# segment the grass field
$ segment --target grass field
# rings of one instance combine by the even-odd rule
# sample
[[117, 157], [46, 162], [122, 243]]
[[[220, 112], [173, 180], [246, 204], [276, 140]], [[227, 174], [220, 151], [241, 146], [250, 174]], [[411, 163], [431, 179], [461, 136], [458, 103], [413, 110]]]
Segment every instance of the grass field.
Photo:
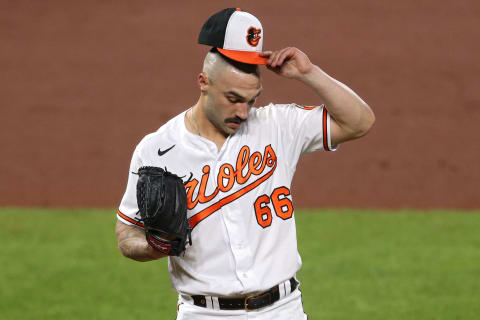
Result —
[[[480, 212], [416, 212], [408, 211], [390, 212], [342, 211], [296, 211], [299, 246], [304, 264], [298, 276], [302, 286], [304, 308], [310, 319], [420, 319], [424, 320], [463, 319], [480, 319]], [[165, 260], [143, 263], [128, 260], [118, 253], [114, 234], [115, 210], [24, 210], [0, 208], [0, 230], [0, 319], [161, 319], [174, 320], [176, 312], [176, 295], [171, 289]]]

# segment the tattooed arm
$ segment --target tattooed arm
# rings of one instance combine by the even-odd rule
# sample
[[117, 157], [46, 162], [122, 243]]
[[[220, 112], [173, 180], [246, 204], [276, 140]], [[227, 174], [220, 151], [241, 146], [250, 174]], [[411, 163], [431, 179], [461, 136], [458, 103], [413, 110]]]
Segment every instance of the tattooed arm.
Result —
[[132, 225], [128, 225], [121, 222], [117, 220], [116, 228], [115, 232], [117, 237], [118, 245], [119, 250], [124, 256], [134, 260], [143, 262], [148, 261], [159, 259], [167, 256], [157, 251], [150, 246], [147, 242], [145, 238], [145, 232], [140, 227]]

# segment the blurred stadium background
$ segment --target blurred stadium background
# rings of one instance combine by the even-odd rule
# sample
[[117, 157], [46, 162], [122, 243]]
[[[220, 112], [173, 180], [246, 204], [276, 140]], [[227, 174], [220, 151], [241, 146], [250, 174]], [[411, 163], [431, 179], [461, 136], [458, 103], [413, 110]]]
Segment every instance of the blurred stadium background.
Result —
[[[0, 100], [2, 119], [0, 139], [1, 156], [0, 205], [63, 207], [112, 207], [117, 205], [123, 193], [131, 154], [136, 144], [146, 134], [154, 131], [168, 119], [194, 104], [199, 94], [195, 79], [200, 70], [207, 47], [196, 44], [199, 29], [207, 17], [226, 6], [225, 1], [30, 1], [0, 1]], [[376, 126], [365, 139], [341, 146], [338, 153], [306, 156], [298, 167], [293, 190], [296, 205], [304, 207], [419, 208], [478, 208], [480, 203], [478, 190], [480, 149], [478, 129], [480, 118], [480, 99], [478, 95], [479, 64], [478, 59], [480, 29], [478, 25], [479, 1], [355, 1], [351, 0], [301, 1], [283, 1], [231, 1], [229, 5], [253, 12], [261, 19], [265, 30], [264, 47], [271, 50], [293, 45], [306, 52], [313, 61], [334, 77], [350, 86], [371, 105], [377, 116]], [[321, 104], [312, 92], [298, 83], [282, 79], [264, 70], [264, 91], [257, 105], [294, 102], [307, 105]]]

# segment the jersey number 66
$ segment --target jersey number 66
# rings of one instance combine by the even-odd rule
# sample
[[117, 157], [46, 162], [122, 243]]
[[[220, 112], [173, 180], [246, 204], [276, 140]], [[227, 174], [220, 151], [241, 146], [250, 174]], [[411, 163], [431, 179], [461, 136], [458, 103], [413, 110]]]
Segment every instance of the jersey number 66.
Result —
[[293, 206], [292, 201], [286, 196], [290, 196], [290, 190], [286, 187], [282, 186], [273, 190], [272, 194], [269, 196], [264, 194], [258, 197], [254, 203], [254, 207], [257, 221], [259, 225], [263, 228], [269, 227], [272, 222], [272, 213], [270, 208], [268, 205], [271, 201], [275, 212], [277, 216], [284, 220], [291, 218], [293, 213]]

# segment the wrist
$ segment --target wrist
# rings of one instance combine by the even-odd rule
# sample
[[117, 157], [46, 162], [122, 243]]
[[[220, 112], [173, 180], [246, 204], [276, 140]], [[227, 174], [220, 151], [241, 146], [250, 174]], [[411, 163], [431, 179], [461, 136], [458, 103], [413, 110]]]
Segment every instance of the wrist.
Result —
[[149, 257], [153, 260], [159, 259], [168, 256], [153, 248], [147, 241], [145, 251]]
[[311, 85], [314, 83], [318, 82], [319, 79], [326, 76], [326, 74], [317, 66], [313, 64], [312, 64], [311, 68], [306, 72], [302, 73], [298, 78], [299, 81], [307, 85]]

